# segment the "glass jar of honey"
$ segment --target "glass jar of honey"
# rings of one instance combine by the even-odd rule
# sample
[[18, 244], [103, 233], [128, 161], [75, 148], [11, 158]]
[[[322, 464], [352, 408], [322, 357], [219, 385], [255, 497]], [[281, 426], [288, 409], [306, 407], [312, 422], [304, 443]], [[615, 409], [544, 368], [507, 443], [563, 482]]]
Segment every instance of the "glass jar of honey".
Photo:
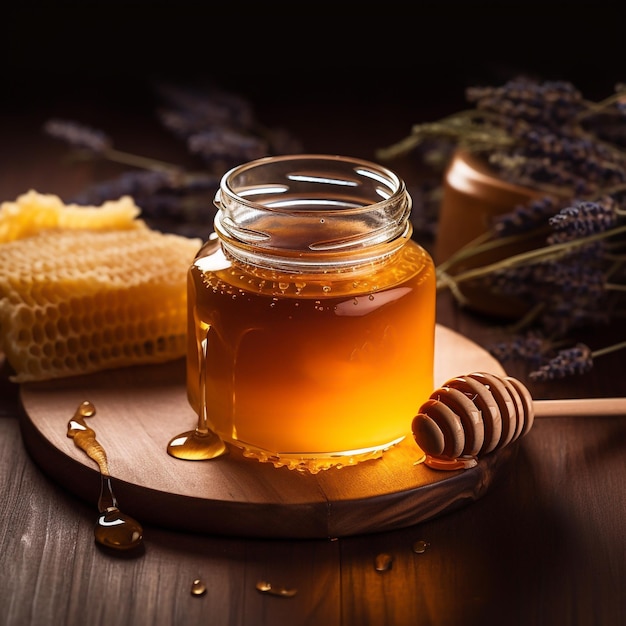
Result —
[[216, 198], [214, 231], [198, 254], [188, 273], [188, 328], [187, 394], [194, 411], [205, 412], [209, 426], [225, 443], [239, 447], [245, 456], [310, 473], [378, 457], [410, 434], [412, 419], [433, 389], [435, 314], [435, 272], [431, 256], [411, 238], [411, 199], [404, 183], [395, 173], [376, 164], [354, 158], [307, 154], [264, 158], [235, 167], [223, 176]]

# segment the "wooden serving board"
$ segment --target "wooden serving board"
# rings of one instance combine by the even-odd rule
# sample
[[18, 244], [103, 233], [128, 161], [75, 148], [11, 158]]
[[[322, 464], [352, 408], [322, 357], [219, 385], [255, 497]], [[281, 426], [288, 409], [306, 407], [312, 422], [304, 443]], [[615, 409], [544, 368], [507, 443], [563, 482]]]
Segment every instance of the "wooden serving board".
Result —
[[[411, 437], [384, 453], [382, 458], [339, 469], [334, 468], [311, 475], [244, 458], [237, 449], [231, 448], [229, 454], [210, 461], [186, 461], [173, 458], [165, 450], [170, 439], [182, 431], [193, 429], [198, 420], [186, 401], [184, 360], [159, 365], [139, 366], [84, 376], [22, 385], [20, 395], [24, 410], [21, 424], [25, 445], [42, 471], [76, 495], [96, 506], [100, 487], [99, 471], [95, 463], [67, 437], [67, 424], [81, 402], [89, 399], [98, 411], [88, 422], [106, 451], [114, 489], [122, 510], [142, 522], [179, 530], [211, 534], [266, 538], [331, 538], [391, 530], [410, 526], [484, 496], [500, 468], [512, 457], [515, 446], [507, 446], [479, 460], [476, 468], [442, 472], [418, 463], [421, 453]], [[435, 384], [440, 387], [448, 378], [480, 370], [504, 374], [502, 367], [489, 353], [454, 331], [438, 325], [436, 329]]]

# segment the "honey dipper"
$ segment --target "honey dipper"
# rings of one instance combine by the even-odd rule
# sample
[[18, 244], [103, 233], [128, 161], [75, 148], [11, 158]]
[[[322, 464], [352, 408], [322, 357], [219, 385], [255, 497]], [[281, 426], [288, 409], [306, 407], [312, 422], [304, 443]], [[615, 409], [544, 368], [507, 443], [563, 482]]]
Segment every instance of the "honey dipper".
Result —
[[431, 394], [412, 421], [412, 431], [415, 441], [425, 454], [425, 464], [434, 469], [454, 470], [470, 468], [477, 464], [477, 458], [503, 447], [524, 436], [532, 428], [535, 417], [548, 417], [597, 414], [612, 415], [626, 414], [626, 399], [620, 398], [553, 400], [534, 401], [529, 391], [521, 381], [509, 376], [502, 376], [485, 372], [474, 372], [467, 375], [451, 378]]

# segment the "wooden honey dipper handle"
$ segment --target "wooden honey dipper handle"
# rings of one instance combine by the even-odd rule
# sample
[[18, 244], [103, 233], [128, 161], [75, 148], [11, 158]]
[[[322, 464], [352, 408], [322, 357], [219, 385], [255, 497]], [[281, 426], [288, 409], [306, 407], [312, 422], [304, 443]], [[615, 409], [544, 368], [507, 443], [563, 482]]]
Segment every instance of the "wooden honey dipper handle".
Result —
[[535, 417], [571, 417], [604, 416], [608, 417], [615, 416], [626, 416], [626, 397], [613, 397], [611, 398], [596, 398], [574, 399], [546, 400], [534, 400]]
[[435, 469], [451, 470], [468, 468], [477, 465], [477, 458], [509, 444], [526, 434], [532, 427], [535, 417], [557, 417], [603, 415], [609, 416], [626, 415], [626, 398], [551, 400], [534, 401], [525, 385], [513, 377], [496, 375], [485, 372], [475, 372], [450, 379], [431, 394], [412, 421], [412, 432], [416, 443], [426, 454], [425, 463]]

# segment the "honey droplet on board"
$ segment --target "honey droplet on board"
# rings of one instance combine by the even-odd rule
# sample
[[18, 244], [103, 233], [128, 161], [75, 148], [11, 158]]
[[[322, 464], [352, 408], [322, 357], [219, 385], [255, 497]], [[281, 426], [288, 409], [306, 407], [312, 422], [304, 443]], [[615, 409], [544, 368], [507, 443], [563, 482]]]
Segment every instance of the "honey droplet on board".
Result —
[[99, 466], [101, 481], [101, 489], [98, 504], [99, 515], [94, 530], [95, 540], [102, 546], [116, 550], [128, 551], [136, 549], [142, 545], [143, 529], [140, 523], [133, 518], [121, 512], [112, 488], [106, 452], [102, 445], [97, 441], [95, 431], [86, 425], [85, 419], [96, 415], [95, 405], [88, 401], [83, 401], [67, 425], [67, 436], [73, 439], [76, 446], [84, 451]]
[[256, 583], [256, 588], [259, 592], [281, 597], [287, 598], [295, 596], [298, 590], [294, 588], [288, 588], [281, 586], [276, 586], [266, 581], [260, 581]]
[[389, 571], [392, 567], [393, 560], [390, 555], [385, 553], [380, 553], [382, 554], [377, 555], [375, 561], [375, 567], [376, 571], [380, 572]]
[[419, 540], [414, 543], [412, 547], [413, 552], [420, 554], [424, 553], [428, 548], [431, 545], [427, 542], [422, 540]]
[[192, 584], [191, 589], [191, 595], [196, 596], [202, 596], [207, 592], [207, 588], [205, 583], [200, 579], [195, 579]]

